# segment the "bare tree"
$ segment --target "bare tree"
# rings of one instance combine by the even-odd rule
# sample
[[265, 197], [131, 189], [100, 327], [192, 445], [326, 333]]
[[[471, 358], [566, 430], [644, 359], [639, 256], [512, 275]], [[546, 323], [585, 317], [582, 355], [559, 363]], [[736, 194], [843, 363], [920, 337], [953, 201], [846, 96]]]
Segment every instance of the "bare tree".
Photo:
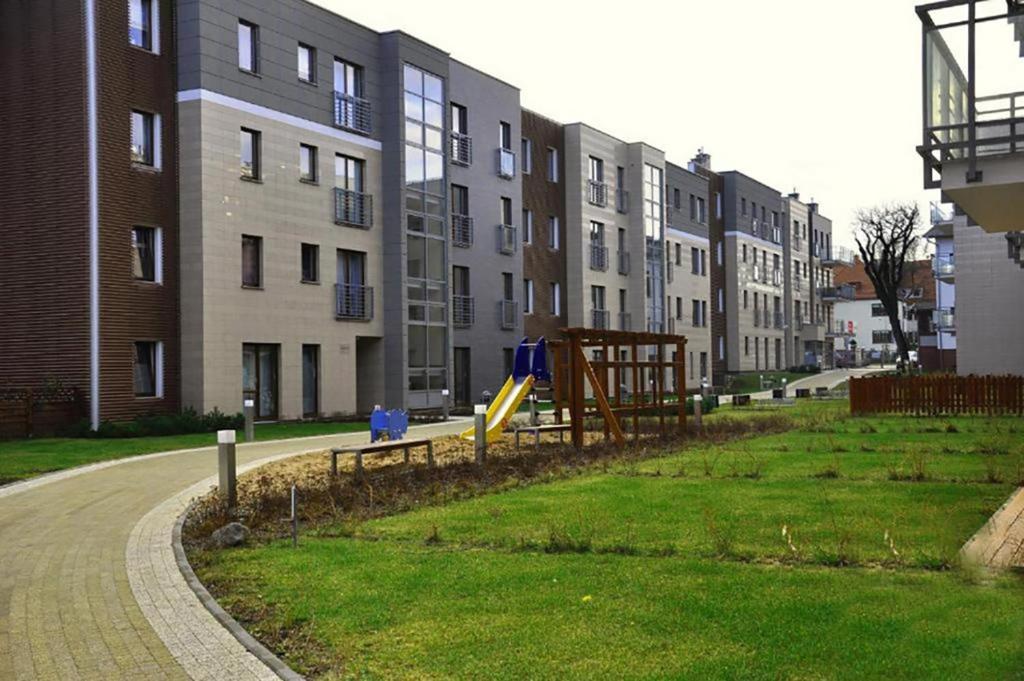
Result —
[[904, 276], [912, 265], [919, 244], [920, 210], [915, 203], [897, 203], [859, 210], [855, 219], [855, 238], [867, 275], [873, 284], [877, 295], [888, 316], [897, 350], [904, 363], [909, 365], [909, 344], [903, 329], [900, 308]]

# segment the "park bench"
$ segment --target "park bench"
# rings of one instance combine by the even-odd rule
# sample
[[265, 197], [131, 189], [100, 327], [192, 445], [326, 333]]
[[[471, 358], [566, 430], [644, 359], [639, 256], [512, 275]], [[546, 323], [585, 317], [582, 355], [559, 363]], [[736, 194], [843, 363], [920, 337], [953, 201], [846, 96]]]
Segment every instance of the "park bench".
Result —
[[564, 433], [571, 431], [571, 424], [547, 424], [545, 425], [533, 425], [517, 427], [513, 429], [516, 449], [519, 450], [520, 446], [520, 437], [521, 433], [533, 433], [535, 440], [535, 448], [539, 448], [540, 439], [541, 433], [546, 433], [555, 432], [559, 433], [560, 443], [564, 444]]
[[733, 406], [748, 406], [751, 402], [751, 396], [747, 394], [732, 395], [732, 402]]
[[399, 440], [333, 448], [331, 452], [331, 477], [336, 477], [338, 473], [337, 462], [339, 455], [350, 454], [355, 454], [355, 473], [358, 478], [363, 472], [363, 456], [367, 454], [378, 454], [403, 450], [405, 463], [409, 464], [410, 456], [410, 449], [418, 447], [425, 447], [427, 451], [427, 462], [430, 467], [434, 465], [432, 440], [426, 439], [415, 439], [411, 440]]

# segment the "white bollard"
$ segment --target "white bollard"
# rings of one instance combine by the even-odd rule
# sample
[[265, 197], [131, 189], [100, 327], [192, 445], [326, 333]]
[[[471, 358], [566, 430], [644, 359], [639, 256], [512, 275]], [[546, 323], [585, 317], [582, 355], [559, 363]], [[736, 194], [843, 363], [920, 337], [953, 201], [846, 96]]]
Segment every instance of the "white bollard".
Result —
[[246, 399], [243, 404], [244, 426], [245, 442], [253, 442], [255, 438], [254, 431], [255, 401], [251, 399]]
[[694, 395], [694, 420], [697, 432], [699, 433], [702, 429], [702, 403], [703, 399], [701, 395]]
[[442, 405], [443, 421], [449, 421], [449, 396], [450, 394], [448, 389], [442, 389], [441, 393], [442, 397]]
[[486, 459], [486, 438], [486, 421], [487, 405], [479, 404], [474, 406], [474, 418], [475, 424], [474, 437], [476, 464], [483, 464]]
[[218, 434], [218, 458], [219, 480], [218, 494], [226, 501], [229, 510], [233, 511], [237, 505], [236, 474], [236, 434], [234, 430], [220, 430]]

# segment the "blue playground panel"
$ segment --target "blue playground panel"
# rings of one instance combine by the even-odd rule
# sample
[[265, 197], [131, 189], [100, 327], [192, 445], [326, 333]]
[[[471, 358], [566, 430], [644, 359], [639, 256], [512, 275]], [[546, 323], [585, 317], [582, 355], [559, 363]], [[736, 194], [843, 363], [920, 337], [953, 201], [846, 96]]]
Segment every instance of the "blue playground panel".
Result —
[[542, 336], [532, 348], [532, 363], [531, 359], [531, 348], [527, 338], [523, 338], [516, 350], [513, 371], [513, 380], [517, 383], [531, 374], [536, 381], [551, 381], [551, 375], [547, 368], [546, 341]]
[[401, 440], [407, 432], [409, 424], [407, 412], [398, 409], [386, 411], [377, 406], [371, 414], [370, 423], [371, 442], [376, 442], [386, 433], [390, 441]]

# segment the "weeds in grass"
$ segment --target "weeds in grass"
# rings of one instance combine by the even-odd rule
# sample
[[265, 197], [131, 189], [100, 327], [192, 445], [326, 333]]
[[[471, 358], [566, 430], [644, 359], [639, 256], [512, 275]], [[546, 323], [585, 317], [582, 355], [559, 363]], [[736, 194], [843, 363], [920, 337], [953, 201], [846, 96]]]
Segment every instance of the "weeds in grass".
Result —
[[828, 437], [828, 451], [835, 453], [844, 453], [849, 451], [845, 446], [836, 444], [832, 437]]
[[998, 484], [1004, 482], [1003, 475], [994, 456], [988, 455], [983, 458], [985, 466], [985, 482], [992, 484]]
[[706, 532], [715, 556], [720, 557], [729, 557], [734, 555], [733, 547], [734, 546], [732, 529], [721, 523], [714, 510], [710, 508], [704, 508], [702, 513]]
[[672, 477], [677, 478], [686, 478], [688, 474], [686, 467], [684, 463], [680, 463], [678, 468], [676, 472], [674, 473]]
[[865, 444], [861, 444], [860, 447], [860, 451], [866, 453], [872, 453], [876, 451], [875, 448], [874, 448], [869, 445]]
[[859, 431], [862, 434], [873, 434], [878, 432], [876, 428], [870, 423], [867, 423], [860, 426]]
[[899, 551], [896, 547], [894, 535], [887, 528], [884, 533], [884, 542], [889, 552], [895, 560], [899, 561], [901, 558]]
[[946, 424], [944, 431], [949, 434], [957, 433], [960, 431], [955, 424], [950, 422]]
[[432, 524], [430, 532], [425, 539], [425, 544], [430, 545], [439, 545], [442, 541], [440, 535], [438, 526], [436, 524]]
[[749, 479], [757, 480], [762, 477], [762, 473], [764, 466], [764, 458], [753, 453], [749, 453], [748, 456], [751, 463], [751, 467], [743, 476]]
[[721, 455], [721, 451], [719, 450], [711, 457], [706, 449], [702, 454], [703, 473], [705, 477], [712, 477], [719, 458]]
[[830, 463], [826, 467], [814, 474], [813, 477], [821, 479], [836, 479], [840, 477], [840, 472], [839, 457], [834, 455]]
[[592, 533], [584, 529], [578, 536], [574, 536], [565, 525], [553, 526], [549, 528], [548, 538], [542, 549], [547, 553], [555, 554], [560, 553], [589, 553], [592, 549]]
[[927, 451], [918, 449], [911, 452], [905, 460], [908, 470], [904, 471], [903, 467], [898, 464], [895, 458], [889, 460], [887, 464], [888, 474], [888, 479], [892, 481], [915, 482], [923, 482], [931, 479], [928, 472], [929, 458]]
[[790, 556], [795, 559], [799, 560], [799, 552], [793, 540], [793, 536], [792, 532], [787, 525], [783, 525], [781, 533], [782, 537]]
[[841, 527], [833, 505], [827, 496], [823, 496], [835, 544], [834, 551], [819, 551], [820, 562], [830, 565], [841, 566], [848, 566], [857, 563], [857, 557], [854, 551], [854, 537], [851, 530]]

